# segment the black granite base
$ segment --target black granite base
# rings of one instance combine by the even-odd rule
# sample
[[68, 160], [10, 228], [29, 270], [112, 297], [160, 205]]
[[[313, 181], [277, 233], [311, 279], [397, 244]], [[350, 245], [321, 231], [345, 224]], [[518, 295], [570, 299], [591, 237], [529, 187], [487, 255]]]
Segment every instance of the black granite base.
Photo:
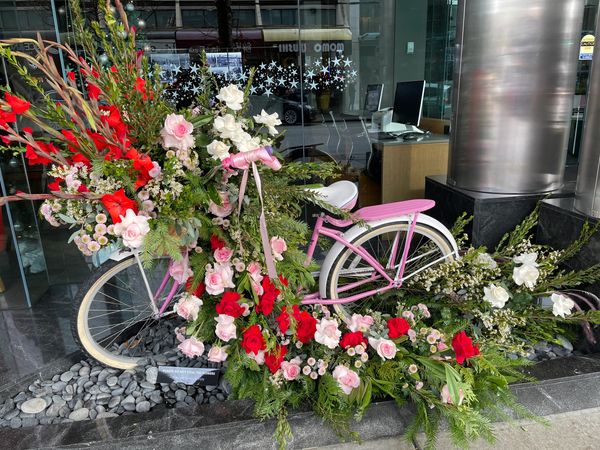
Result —
[[[1, 448], [21, 449], [32, 448], [63, 448], [124, 449], [168, 448], [191, 449], [205, 448], [232, 449], [263, 449], [276, 447], [273, 437], [275, 421], [259, 421], [253, 417], [253, 404], [247, 401], [231, 401], [216, 404], [173, 409], [162, 408], [148, 413], [132, 414], [113, 418], [60, 424], [21, 429], [0, 429]], [[536, 415], [543, 416], [600, 407], [600, 360], [592, 357], [571, 357], [543, 362], [530, 368], [530, 373], [539, 378], [540, 382], [514, 385], [512, 389], [519, 402]], [[361, 421], [354, 424], [353, 428], [367, 441], [402, 435], [415, 415], [411, 407], [398, 408], [394, 402], [384, 401], [372, 405]], [[338, 438], [329, 426], [311, 412], [300, 410], [290, 414], [289, 419], [294, 435], [287, 448], [313, 448], [339, 443]]]
[[[447, 185], [446, 176], [432, 176], [426, 177], [425, 190], [425, 198], [436, 200], [436, 206], [426, 213], [443, 222], [447, 227], [451, 227], [463, 212], [473, 216], [473, 220], [466, 230], [474, 247], [485, 246], [489, 249], [493, 249], [499, 242], [504, 234], [514, 229], [526, 216], [532, 212], [538, 202], [546, 197], [559, 198], [572, 196], [574, 191], [574, 181], [567, 182], [561, 190], [548, 194], [522, 195], [489, 194], [465, 190]], [[569, 170], [566, 176], [567, 180], [571, 178]]]

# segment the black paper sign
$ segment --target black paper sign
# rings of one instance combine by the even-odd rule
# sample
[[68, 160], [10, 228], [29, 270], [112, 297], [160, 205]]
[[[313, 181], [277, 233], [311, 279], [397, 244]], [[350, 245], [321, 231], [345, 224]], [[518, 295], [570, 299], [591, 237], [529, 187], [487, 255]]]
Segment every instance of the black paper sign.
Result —
[[183, 383], [187, 385], [192, 385], [197, 384], [205, 386], [217, 386], [219, 382], [220, 369], [202, 368], [193, 368], [169, 366], [159, 366], [157, 381], [159, 383]]

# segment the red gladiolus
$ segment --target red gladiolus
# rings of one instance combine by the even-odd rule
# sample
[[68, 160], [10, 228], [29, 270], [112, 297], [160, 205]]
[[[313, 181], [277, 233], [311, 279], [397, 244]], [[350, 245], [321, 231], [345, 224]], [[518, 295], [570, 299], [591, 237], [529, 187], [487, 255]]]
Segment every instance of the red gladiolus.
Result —
[[143, 78], [138, 77], [135, 82], [134, 89], [138, 92], [142, 94], [143, 101], [147, 99], [146, 88], [146, 80], [142, 79]]
[[266, 348], [266, 344], [259, 326], [257, 325], [252, 325], [244, 331], [241, 345], [244, 350], [248, 353], [253, 353], [256, 355], [260, 350], [264, 350]]
[[113, 194], [105, 194], [101, 199], [101, 201], [111, 217], [113, 223], [117, 223], [121, 222], [121, 216], [125, 216], [128, 209], [132, 209], [137, 214], [138, 210], [137, 203], [126, 196], [124, 189], [120, 189]]
[[22, 114], [27, 111], [30, 107], [30, 102], [24, 100], [12, 95], [5, 91], [5, 98], [6, 102], [10, 105], [12, 112], [16, 114]]
[[283, 346], [277, 345], [274, 351], [265, 354], [265, 364], [269, 369], [272, 374], [275, 374], [279, 369], [284, 358], [287, 353], [287, 347]]
[[395, 339], [400, 337], [406, 334], [410, 329], [410, 325], [406, 319], [402, 318], [392, 318], [387, 321], [388, 331], [388, 337], [391, 339]]
[[275, 302], [280, 293], [280, 290], [278, 290], [268, 277], [264, 277], [262, 281], [262, 285], [264, 292], [260, 297], [259, 301], [255, 308], [257, 312], [262, 314], [267, 315], [271, 314]]
[[[31, 145], [26, 145], [26, 151], [25, 156], [28, 161], [28, 165], [33, 165], [40, 164], [44, 165], [48, 164], [52, 162], [49, 158], [38, 154]], [[59, 150], [52, 144], [48, 144], [41, 142], [37, 142], [37, 144], [44, 153], [49, 154], [56, 154]]]
[[340, 341], [340, 346], [345, 349], [351, 347], [355, 347], [358, 345], [363, 344], [367, 345], [368, 342], [362, 332], [357, 331], [355, 332], [350, 332], [343, 335]]
[[89, 98], [94, 100], [98, 100], [100, 95], [102, 92], [100, 88], [94, 84], [89, 82], [88, 83], [87, 87]]
[[311, 341], [314, 337], [316, 330], [317, 321], [311, 314], [306, 311], [301, 311], [297, 320], [296, 335], [297, 339], [304, 344], [306, 344]]
[[468, 337], [464, 330], [455, 335], [452, 341], [452, 347], [454, 350], [456, 355], [456, 359], [459, 364], [463, 364], [465, 360], [480, 354], [479, 349], [477, 345], [473, 345], [472, 339]]
[[6, 128], [8, 127], [8, 123], [15, 123], [16, 121], [16, 115], [14, 112], [4, 111], [0, 108], [0, 128]]
[[219, 315], [224, 314], [236, 318], [240, 317], [244, 313], [244, 308], [239, 305], [238, 301], [241, 297], [239, 293], [235, 292], [225, 292], [222, 298], [220, 303], [216, 305], [216, 311]]
[[75, 82], [76, 76], [75, 72], [71, 71], [67, 72], [67, 77], [70, 81]]
[[22, 129], [23, 133], [28, 134], [32, 134], [33, 132], [32, 128], [30, 127], [23, 127]]
[[60, 183], [64, 182], [64, 180], [60, 178], [56, 178], [53, 182], [48, 184], [48, 189], [49, 187], [50, 191], [60, 191]]
[[212, 251], [225, 247], [226, 243], [222, 240], [216, 235], [213, 234], [210, 239], [210, 243]]
[[7, 146], [11, 145], [11, 141], [8, 137], [4, 135], [0, 135], [0, 140]]

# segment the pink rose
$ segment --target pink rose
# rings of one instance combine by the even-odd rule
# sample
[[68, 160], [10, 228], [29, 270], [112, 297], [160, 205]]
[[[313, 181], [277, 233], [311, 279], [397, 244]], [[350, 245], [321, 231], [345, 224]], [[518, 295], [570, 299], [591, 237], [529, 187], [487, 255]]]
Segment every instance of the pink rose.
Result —
[[183, 342], [186, 339], [185, 336], [186, 329], [184, 328], [179, 328], [179, 327], [174, 330], [175, 332], [176, 337], [179, 342]]
[[235, 288], [232, 278], [233, 276], [233, 271], [231, 265], [218, 263], [206, 271], [205, 279], [204, 283], [205, 283], [207, 293], [211, 295], [218, 295], [223, 293], [226, 288]]
[[324, 318], [316, 325], [315, 340], [323, 345], [327, 346], [328, 348], [333, 349], [338, 345], [341, 337], [341, 332], [338, 328], [338, 322], [334, 319], [330, 319]]
[[385, 360], [388, 359], [394, 359], [397, 351], [397, 347], [393, 341], [386, 339], [379, 339], [369, 338], [369, 343], [377, 352], [380, 357]]
[[347, 367], [342, 365], [338, 365], [334, 370], [332, 374], [333, 378], [337, 381], [339, 386], [345, 394], [350, 394], [353, 389], [359, 387], [360, 383], [360, 379], [357, 373]]
[[221, 199], [222, 205], [218, 205], [211, 201], [209, 208], [209, 211], [214, 215], [218, 217], [224, 218], [228, 216], [232, 213], [233, 209], [233, 205], [229, 199], [228, 193], [221, 191], [219, 195]]
[[173, 310], [180, 316], [186, 320], [192, 321], [197, 319], [200, 308], [203, 304], [202, 300], [197, 297], [193, 295], [185, 294], [174, 306]]
[[153, 168], [149, 170], [148, 175], [152, 178], [158, 178], [162, 174], [162, 170], [159, 164], [155, 161], [153, 161]]
[[228, 315], [221, 314], [214, 319], [217, 323], [215, 332], [218, 338], [226, 342], [232, 339], [236, 338], [236, 333], [237, 331], [236, 326], [234, 323], [234, 318]]
[[259, 365], [263, 365], [265, 361], [265, 354], [264, 350], [259, 350], [257, 354], [252, 353], [254, 352], [247, 353], [247, 357], [248, 356], [252, 359]]
[[132, 209], [127, 209], [125, 216], [120, 216], [121, 222], [115, 224], [114, 231], [116, 235], [121, 237], [125, 246], [133, 249], [141, 247], [144, 237], [150, 230], [148, 223], [148, 218], [141, 215], [137, 215]]
[[208, 356], [208, 361], [216, 363], [220, 363], [225, 361], [227, 359], [228, 355], [226, 351], [229, 346], [225, 346], [221, 347], [214, 345], [213, 345], [209, 351]]
[[242, 314], [243, 317], [248, 317], [246, 316], [250, 315], [250, 306], [246, 303], [241, 303], [240, 305], [244, 310], [244, 312]]
[[184, 116], [172, 113], [167, 116], [165, 120], [163, 129], [161, 130], [162, 144], [165, 149], [174, 148], [180, 150], [186, 150], [195, 146], [194, 138], [192, 134], [193, 130], [193, 125], [184, 118]]
[[173, 260], [169, 268], [169, 273], [172, 278], [179, 284], [185, 284], [188, 279], [193, 275], [193, 271], [189, 268], [189, 258], [187, 253], [185, 253], [181, 261], [177, 261]]
[[254, 261], [248, 264], [247, 270], [254, 281], [258, 282], [259, 283], [262, 281], [263, 277], [261, 273], [262, 272], [262, 268], [258, 262]]
[[178, 349], [186, 356], [190, 358], [195, 358], [193, 357], [201, 356], [204, 352], [205, 348], [203, 343], [197, 340], [194, 336], [186, 339], [179, 344]]
[[367, 332], [371, 325], [373, 325], [374, 321], [373, 317], [367, 315], [365, 316], [358, 314], [353, 314], [350, 323], [347, 324], [350, 331], [355, 332], [359, 331], [365, 333], [363, 332]]
[[227, 247], [222, 247], [222, 248], [215, 250], [214, 255], [215, 259], [218, 263], [222, 263], [229, 262], [233, 254], [233, 250]]
[[[453, 404], [452, 398], [450, 394], [448, 385], [447, 384], [442, 387], [440, 396], [443, 403], [449, 404]], [[464, 393], [462, 389], [459, 389], [459, 400], [458, 405], [459, 407], [462, 403], [464, 399]]]
[[273, 253], [274, 258], [279, 261], [283, 260], [283, 258], [282, 254], [287, 250], [287, 246], [285, 240], [279, 236], [275, 236], [271, 238], [271, 246]]
[[281, 363], [281, 367], [283, 374], [284, 379], [291, 381], [296, 379], [300, 373], [301, 369], [299, 365], [294, 363], [291, 361], [284, 361]]
[[264, 289], [261, 284], [257, 282], [252, 279], [250, 279], [251, 286], [253, 290], [258, 296], [262, 296], [264, 293]]

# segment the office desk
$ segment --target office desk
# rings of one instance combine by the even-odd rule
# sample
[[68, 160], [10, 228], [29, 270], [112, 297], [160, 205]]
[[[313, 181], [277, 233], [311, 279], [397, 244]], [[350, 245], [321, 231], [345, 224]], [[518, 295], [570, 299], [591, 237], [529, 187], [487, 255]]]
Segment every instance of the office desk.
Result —
[[448, 136], [431, 134], [426, 136], [420, 141], [384, 140], [372, 140], [373, 151], [378, 152], [382, 160], [382, 173], [380, 191], [381, 195], [380, 199], [381, 203], [386, 203], [415, 198], [423, 198], [425, 187], [425, 176], [447, 174], [449, 142]]

